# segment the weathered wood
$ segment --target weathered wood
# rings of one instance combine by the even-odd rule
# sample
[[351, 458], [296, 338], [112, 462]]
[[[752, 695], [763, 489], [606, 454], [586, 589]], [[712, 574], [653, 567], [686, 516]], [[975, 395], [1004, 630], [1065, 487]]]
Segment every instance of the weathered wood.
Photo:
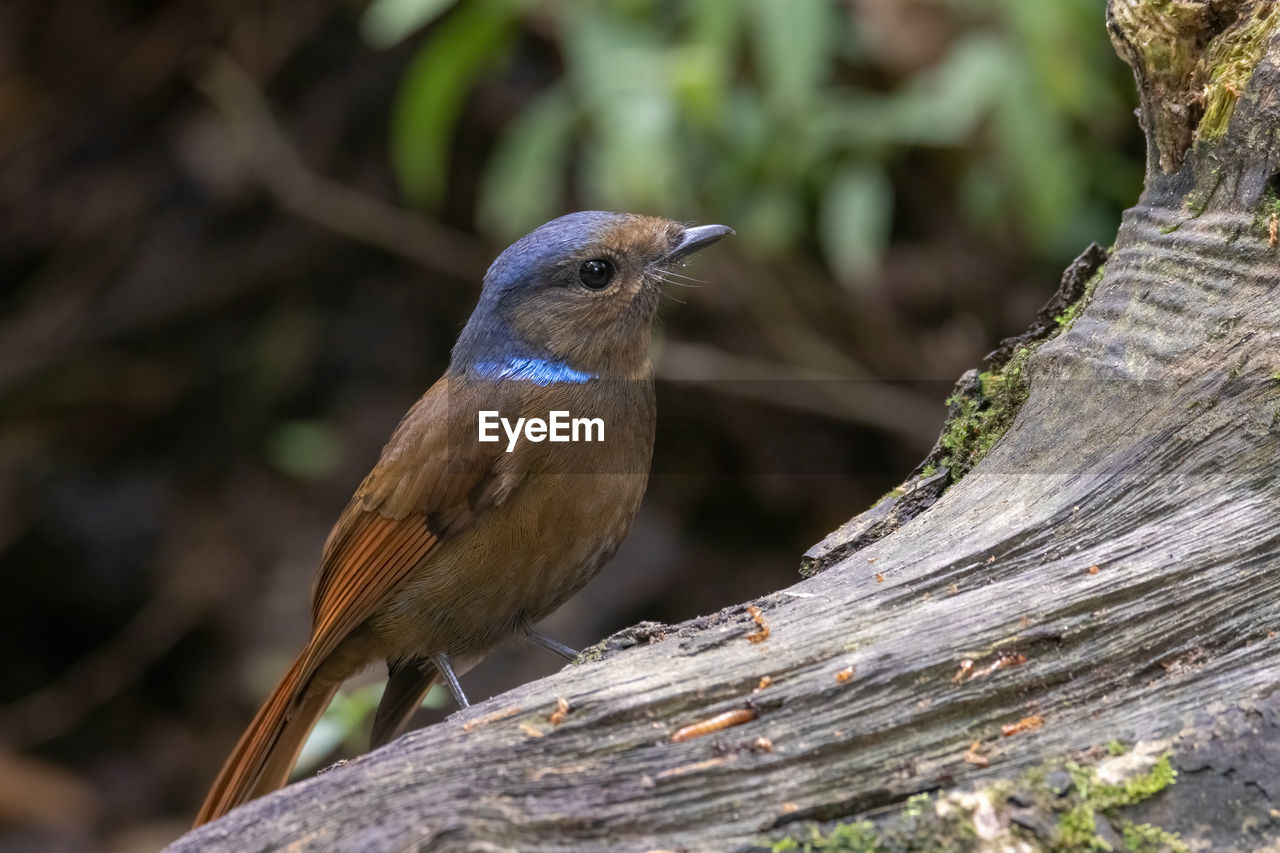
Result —
[[[1223, 848], [1248, 818], [1264, 832], [1280, 794], [1280, 638], [1280, 253], [1270, 232], [1280, 209], [1280, 43], [1276, 18], [1252, 18], [1265, 3], [1113, 0], [1109, 22], [1119, 45], [1145, 45], [1138, 73], [1151, 149], [1145, 194], [1126, 216], [1101, 280], [1072, 323], [1025, 360], [1026, 399], [1009, 429], [979, 464], [918, 516], [840, 556], [810, 580], [757, 601], [769, 628], [767, 640], [749, 641], [757, 627], [743, 605], [676, 627], [647, 625], [610, 640], [598, 661], [583, 663], [490, 700], [346, 765], [248, 805], [176, 842], [172, 850], [340, 849], [345, 850], [724, 850], [744, 847], [799, 820], [856, 817], [924, 790], [980, 783], [1114, 739], [1173, 742], [1181, 798], [1151, 802], [1189, 840], [1199, 836]], [[1174, 115], [1160, 93], [1187, 92], [1169, 69], [1152, 68], [1151, 39], [1186, 37], [1186, 21], [1171, 35], [1151, 25], [1198, 4], [1202, 30], [1175, 54], [1186, 67], [1233, 53], [1223, 39], [1257, 37], [1241, 21], [1269, 26], [1221, 135], [1151, 130]], [[672, 743], [676, 729], [729, 710], [750, 707], [756, 719], [700, 738]], [[1006, 652], [1027, 660], [977, 677], [957, 677], [966, 658], [979, 670]], [[1032, 714], [1043, 716], [1042, 728], [1003, 738], [1000, 727]], [[973, 741], [979, 741], [989, 767], [964, 760]], [[562, 723], [549, 722], [560, 696], [572, 706]]]

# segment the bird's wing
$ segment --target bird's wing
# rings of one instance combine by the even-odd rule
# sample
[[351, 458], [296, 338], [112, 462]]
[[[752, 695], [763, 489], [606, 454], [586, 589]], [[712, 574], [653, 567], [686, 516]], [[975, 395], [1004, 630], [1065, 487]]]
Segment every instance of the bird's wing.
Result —
[[313, 632], [308, 655], [308, 671], [329, 656], [344, 638], [376, 612], [385, 599], [440, 542], [455, 534], [488, 508], [501, 503], [524, 476], [517, 454], [503, 454], [503, 442], [478, 443], [475, 428], [476, 411], [485, 408], [514, 412], [520, 406], [511, 383], [450, 388], [448, 377], [438, 381], [404, 417], [373, 470], [365, 479], [335, 525], [326, 542], [313, 602]]

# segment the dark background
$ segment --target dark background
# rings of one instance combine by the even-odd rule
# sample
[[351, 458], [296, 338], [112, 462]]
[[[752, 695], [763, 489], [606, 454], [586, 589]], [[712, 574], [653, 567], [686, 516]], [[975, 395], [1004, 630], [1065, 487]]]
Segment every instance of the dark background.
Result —
[[[932, 444], [951, 382], [1005, 336], [1020, 331], [1052, 291], [1061, 269], [1091, 239], [1107, 244], [1141, 183], [1131, 78], [1106, 41], [1101, 0], [613, 0], [596, 3], [432, 0], [94, 3], [75, 0], [9, 0], [0, 7], [0, 399], [0, 848], [152, 851], [181, 832], [240, 730], [306, 635], [310, 582], [326, 532], [402, 413], [442, 371], [488, 260], [513, 238], [554, 215], [580, 208], [624, 209], [733, 226], [739, 232], [685, 269], [697, 287], [670, 289], [657, 344], [660, 420], [653, 479], [639, 522], [616, 560], [546, 625], [561, 640], [580, 647], [641, 619], [679, 621], [792, 583], [801, 551], [900, 481]], [[306, 771], [362, 749], [378, 672], [346, 690], [320, 728]], [[465, 677], [473, 702], [559, 667], [544, 651], [511, 649]], [[451, 709], [437, 697], [424, 723]]]

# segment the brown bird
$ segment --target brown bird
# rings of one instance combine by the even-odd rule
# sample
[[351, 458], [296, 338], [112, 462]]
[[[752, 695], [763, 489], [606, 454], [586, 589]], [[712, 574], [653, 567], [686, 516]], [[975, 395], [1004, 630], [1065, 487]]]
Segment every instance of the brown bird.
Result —
[[[582, 211], [548, 222], [505, 250], [488, 270], [478, 305], [453, 349], [449, 370], [407, 413], [325, 542], [313, 601], [311, 638], [232, 750], [196, 819], [197, 826], [286, 783], [307, 736], [343, 681], [372, 662], [385, 659], [390, 677], [372, 726], [373, 747], [398, 735], [433, 683], [443, 678], [460, 706], [468, 704], [457, 678], [511, 636], [523, 636], [571, 660], [577, 653], [532, 628], [590, 580], [614, 553], [632, 524], [647, 483], [656, 412], [649, 351], [663, 273], [686, 256], [732, 232], [725, 226], [690, 227], [655, 217]], [[583, 435], [561, 422], [568, 442], [555, 438], [556, 413], [582, 421]]]

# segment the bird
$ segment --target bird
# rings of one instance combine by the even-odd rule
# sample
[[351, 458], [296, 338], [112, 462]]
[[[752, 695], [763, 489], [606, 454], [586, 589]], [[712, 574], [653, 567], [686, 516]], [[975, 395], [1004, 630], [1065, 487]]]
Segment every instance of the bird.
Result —
[[[665, 276], [691, 254], [734, 232], [725, 225], [694, 226], [638, 214], [580, 210], [545, 223], [506, 248], [486, 271], [476, 307], [460, 333], [443, 376], [408, 410], [326, 538], [312, 597], [312, 625], [309, 640], [251, 721], [220, 771], [195, 819], [196, 827], [286, 784], [305, 740], [343, 681], [373, 662], [386, 661], [388, 682], [374, 717], [371, 749], [398, 737], [432, 685], [441, 681], [461, 709], [469, 705], [458, 678], [506, 640], [522, 637], [571, 661], [577, 652], [534, 628], [577, 591], [612, 557], [633, 523], [647, 485], [655, 433], [656, 405], [650, 354], [652, 329]], [[601, 426], [563, 442], [548, 434], [557, 414]]]

